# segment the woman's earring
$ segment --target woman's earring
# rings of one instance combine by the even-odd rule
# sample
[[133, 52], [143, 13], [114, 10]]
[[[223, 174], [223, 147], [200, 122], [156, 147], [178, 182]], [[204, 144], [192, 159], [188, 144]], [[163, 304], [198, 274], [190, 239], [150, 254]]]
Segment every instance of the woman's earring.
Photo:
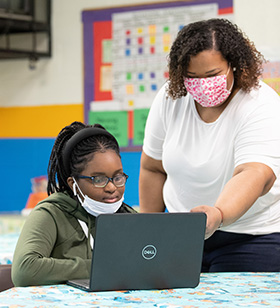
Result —
[[236, 67], [233, 67], [233, 72], [237, 71], [236, 70]]

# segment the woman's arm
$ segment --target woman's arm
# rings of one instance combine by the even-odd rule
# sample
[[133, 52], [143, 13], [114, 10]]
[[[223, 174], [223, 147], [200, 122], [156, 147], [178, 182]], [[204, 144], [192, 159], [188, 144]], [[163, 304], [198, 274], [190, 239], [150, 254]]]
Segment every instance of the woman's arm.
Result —
[[165, 209], [163, 198], [163, 194], [162, 190], [166, 179], [166, 174], [162, 166], [162, 160], [156, 160], [150, 157], [143, 152], [142, 152], [140, 169], [139, 188], [140, 208], [140, 212], [163, 212]]
[[207, 215], [206, 238], [210, 237], [216, 230], [222, 221], [224, 227], [234, 222], [247, 212], [249, 209], [259, 197], [266, 194], [271, 188], [276, 178], [274, 173], [271, 168], [264, 164], [255, 162], [253, 163], [247, 163], [240, 165], [235, 168], [233, 176], [229, 182], [225, 186], [222, 192], [215, 203], [214, 207], [205, 205], [197, 206], [190, 211], [195, 212], [205, 212]]

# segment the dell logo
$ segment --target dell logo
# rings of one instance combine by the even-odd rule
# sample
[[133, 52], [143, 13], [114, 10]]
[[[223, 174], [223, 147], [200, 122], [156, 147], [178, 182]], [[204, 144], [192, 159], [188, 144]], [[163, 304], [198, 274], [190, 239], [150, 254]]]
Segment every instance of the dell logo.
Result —
[[149, 260], [153, 259], [156, 256], [157, 252], [157, 248], [156, 250], [155, 246], [151, 245], [149, 245], [145, 246], [142, 250], [142, 255], [144, 259]]

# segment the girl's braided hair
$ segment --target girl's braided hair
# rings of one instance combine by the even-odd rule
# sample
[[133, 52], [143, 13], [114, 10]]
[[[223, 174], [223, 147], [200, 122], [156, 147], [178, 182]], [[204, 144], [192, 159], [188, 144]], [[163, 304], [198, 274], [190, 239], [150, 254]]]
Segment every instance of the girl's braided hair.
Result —
[[239, 28], [228, 20], [224, 19], [208, 19], [210, 20], [201, 21], [189, 24], [180, 30], [171, 48], [168, 61], [169, 69], [169, 78], [168, 93], [171, 98], [175, 99], [186, 96], [187, 92], [184, 84], [184, 80], [191, 57], [196, 55], [201, 52], [207, 50], [215, 50], [219, 51], [227, 62], [235, 69], [234, 74], [234, 81], [235, 87], [240, 88], [246, 92], [258, 86], [259, 77], [261, 76], [264, 59], [263, 55], [256, 49], [254, 45]]
[[[86, 165], [93, 157], [94, 153], [101, 152], [105, 152], [108, 150], [112, 150], [120, 157], [120, 150], [116, 139], [107, 132], [104, 127], [98, 124], [93, 125], [87, 125], [76, 121], [62, 129], [58, 135], [53, 146], [48, 166], [48, 180], [47, 191], [49, 195], [55, 192], [68, 192], [73, 197], [73, 193], [67, 183], [67, 178], [70, 176], [77, 176], [83, 171]], [[103, 131], [109, 134], [101, 134], [87, 137], [76, 144], [70, 154], [69, 164], [68, 168], [65, 168], [64, 161], [65, 154], [64, 151], [67, 141], [76, 133], [85, 128], [89, 128], [94, 127], [105, 130]]]

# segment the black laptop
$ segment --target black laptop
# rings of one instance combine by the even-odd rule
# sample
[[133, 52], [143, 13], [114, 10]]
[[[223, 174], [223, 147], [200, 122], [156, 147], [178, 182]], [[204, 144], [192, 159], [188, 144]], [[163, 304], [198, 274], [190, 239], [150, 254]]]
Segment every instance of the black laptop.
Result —
[[97, 217], [96, 224], [96, 236], [94, 242], [90, 279], [82, 280], [73, 280], [66, 282], [70, 285], [90, 292], [95, 291], [151, 289], [194, 288], [199, 284], [200, 279], [206, 222], [206, 215], [202, 213], [139, 213], [137, 214], [102, 214]]

